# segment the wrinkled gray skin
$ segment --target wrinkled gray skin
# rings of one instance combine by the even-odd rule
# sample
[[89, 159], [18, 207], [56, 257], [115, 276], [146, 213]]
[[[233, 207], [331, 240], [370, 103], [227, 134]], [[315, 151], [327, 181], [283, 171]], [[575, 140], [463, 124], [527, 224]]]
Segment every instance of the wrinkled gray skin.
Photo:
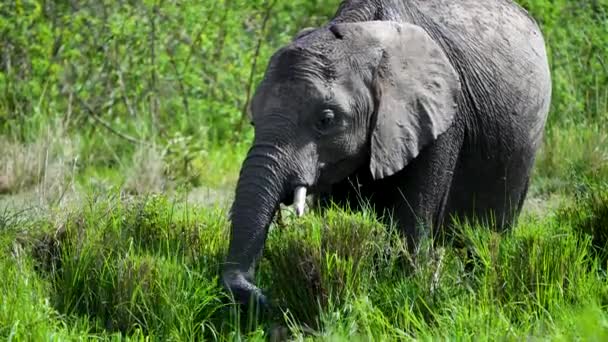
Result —
[[409, 242], [450, 223], [450, 217], [489, 219], [497, 229], [509, 228], [518, 215], [527, 191], [531, 171], [546, 119], [551, 95], [551, 83], [543, 38], [534, 20], [521, 8], [510, 0], [353, 0], [343, 2], [333, 20], [323, 27], [304, 30], [273, 56], [252, 102], [252, 123], [256, 129], [254, 142], [243, 164], [231, 213], [231, 241], [222, 279], [224, 286], [243, 304], [253, 301], [266, 305], [266, 298], [253, 283], [255, 265], [263, 250], [269, 224], [280, 203], [290, 204], [296, 186], [304, 186], [325, 204], [330, 200], [357, 208], [359, 196], [371, 202], [378, 213], [391, 213]]

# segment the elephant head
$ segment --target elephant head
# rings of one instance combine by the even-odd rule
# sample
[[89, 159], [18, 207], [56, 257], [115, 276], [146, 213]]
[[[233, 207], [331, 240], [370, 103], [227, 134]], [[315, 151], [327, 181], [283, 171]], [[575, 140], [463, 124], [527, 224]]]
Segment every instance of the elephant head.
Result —
[[324, 187], [344, 179], [360, 168], [368, 167], [374, 179], [381, 179], [392, 175], [404, 168], [428, 144], [449, 128], [456, 114], [456, 96], [460, 90], [458, 76], [440, 46], [421, 27], [393, 22], [335, 23], [299, 34], [289, 45], [276, 52], [270, 60], [263, 80], [257, 89], [251, 107], [255, 138], [242, 167], [231, 212], [231, 240], [222, 278], [224, 286], [231, 291], [237, 301], [246, 304], [252, 299], [265, 304], [266, 298], [253, 283], [254, 268], [264, 246], [268, 227], [280, 203], [290, 205], [295, 195], [296, 209], [300, 213], [306, 192], [313, 193]]

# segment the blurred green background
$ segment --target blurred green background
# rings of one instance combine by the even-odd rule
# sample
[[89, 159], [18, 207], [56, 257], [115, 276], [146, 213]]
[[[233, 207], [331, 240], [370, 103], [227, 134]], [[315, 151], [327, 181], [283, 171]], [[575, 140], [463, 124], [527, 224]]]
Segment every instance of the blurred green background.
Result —
[[[253, 135], [245, 114], [246, 105], [261, 77], [271, 54], [302, 28], [321, 24], [335, 13], [339, 1], [238, 1], [25, 1], [4, 1], [0, 5], [0, 133], [4, 144], [40, 144], [40, 140], [66, 139], [70, 141], [72, 151], [54, 151], [48, 158], [78, 159], [73, 166], [81, 174], [102, 172], [96, 169], [128, 168], [135, 154], [140, 158], [157, 158], [159, 172], [180, 184], [198, 185], [231, 182], [208, 168], [227, 168], [233, 173], [245, 147]], [[605, 131], [608, 108], [608, 33], [606, 1], [520, 0], [541, 25], [547, 43], [553, 80], [553, 98], [544, 153], [539, 160], [539, 175], [548, 179], [545, 188], [554, 190], [573, 168], [584, 173], [588, 163], [602, 163], [606, 156], [592, 156], [591, 145], [606, 145]], [[3, 191], [19, 192], [23, 185], [37, 182], [32, 175], [8, 174]], [[228, 149], [221, 156], [230, 160], [219, 161], [213, 150]], [[605, 165], [594, 165], [593, 172], [606, 173]], [[106, 175], [118, 182], [125, 181], [122, 175]], [[141, 150], [153, 145], [154, 153]], [[5, 164], [20, 162], [3, 160]]]

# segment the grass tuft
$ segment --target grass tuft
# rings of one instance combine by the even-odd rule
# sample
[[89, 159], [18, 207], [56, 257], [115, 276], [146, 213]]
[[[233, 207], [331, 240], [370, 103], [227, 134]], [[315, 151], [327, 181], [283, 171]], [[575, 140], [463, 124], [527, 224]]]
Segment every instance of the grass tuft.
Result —
[[321, 217], [312, 215], [299, 222], [293, 221], [282, 228], [275, 228], [269, 236], [265, 257], [270, 278], [268, 282], [276, 285], [271, 288], [272, 296], [280, 299], [280, 305], [288, 309], [290, 313], [297, 321], [315, 329], [320, 328], [319, 314], [330, 307], [342, 307], [351, 299], [364, 290], [364, 279], [373, 273], [374, 262], [373, 257], [382, 253], [382, 245], [375, 242], [386, 238], [386, 228], [365, 213], [353, 213], [349, 216], [334, 208]]
[[159, 193], [166, 189], [168, 185], [165, 173], [166, 167], [164, 160], [164, 156], [161, 150], [157, 147], [151, 146], [139, 145], [133, 155], [132, 160], [127, 170], [123, 190], [129, 193], [137, 195], [144, 195], [150, 193]]
[[608, 260], [608, 183], [591, 183], [587, 182], [580, 186], [575, 194], [574, 200], [560, 209], [557, 214], [562, 221], [570, 222], [575, 232], [591, 239], [593, 250], [591, 251], [601, 256], [602, 262]]
[[585, 124], [571, 124], [564, 127], [551, 127], [547, 129], [545, 140], [538, 157], [536, 165], [536, 182], [535, 186], [540, 194], [548, 194], [568, 191], [579, 183], [581, 179], [608, 179], [608, 135], [603, 125]]
[[90, 320], [92, 332], [118, 332], [130, 335], [138, 333], [158, 337], [180, 336], [217, 335], [216, 313], [225, 305], [217, 281], [220, 259], [225, 243], [222, 237], [225, 221], [218, 213], [196, 214], [182, 207], [178, 208], [165, 197], [151, 197], [141, 201], [135, 201], [110, 199], [93, 201], [86, 207], [71, 214], [61, 228], [43, 235], [32, 243], [32, 254], [42, 277], [48, 280], [50, 289], [50, 302], [60, 314]]
[[2, 153], [0, 153], [0, 194], [4, 193], [13, 194], [31, 190], [35, 190], [43, 204], [61, 199], [70, 186], [73, 179], [76, 163], [77, 155], [74, 149], [75, 143], [69, 140], [48, 135], [48, 137], [42, 137], [32, 143], [21, 143], [0, 138], [0, 146], [2, 146]]

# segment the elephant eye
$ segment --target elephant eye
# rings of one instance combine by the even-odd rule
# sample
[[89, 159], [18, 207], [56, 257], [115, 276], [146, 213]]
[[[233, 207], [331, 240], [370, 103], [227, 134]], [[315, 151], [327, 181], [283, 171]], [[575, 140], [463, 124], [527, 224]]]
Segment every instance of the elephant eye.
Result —
[[335, 113], [331, 110], [328, 109], [323, 111], [319, 120], [317, 124], [317, 128], [320, 130], [324, 130], [330, 127], [333, 123], [335, 118]]

